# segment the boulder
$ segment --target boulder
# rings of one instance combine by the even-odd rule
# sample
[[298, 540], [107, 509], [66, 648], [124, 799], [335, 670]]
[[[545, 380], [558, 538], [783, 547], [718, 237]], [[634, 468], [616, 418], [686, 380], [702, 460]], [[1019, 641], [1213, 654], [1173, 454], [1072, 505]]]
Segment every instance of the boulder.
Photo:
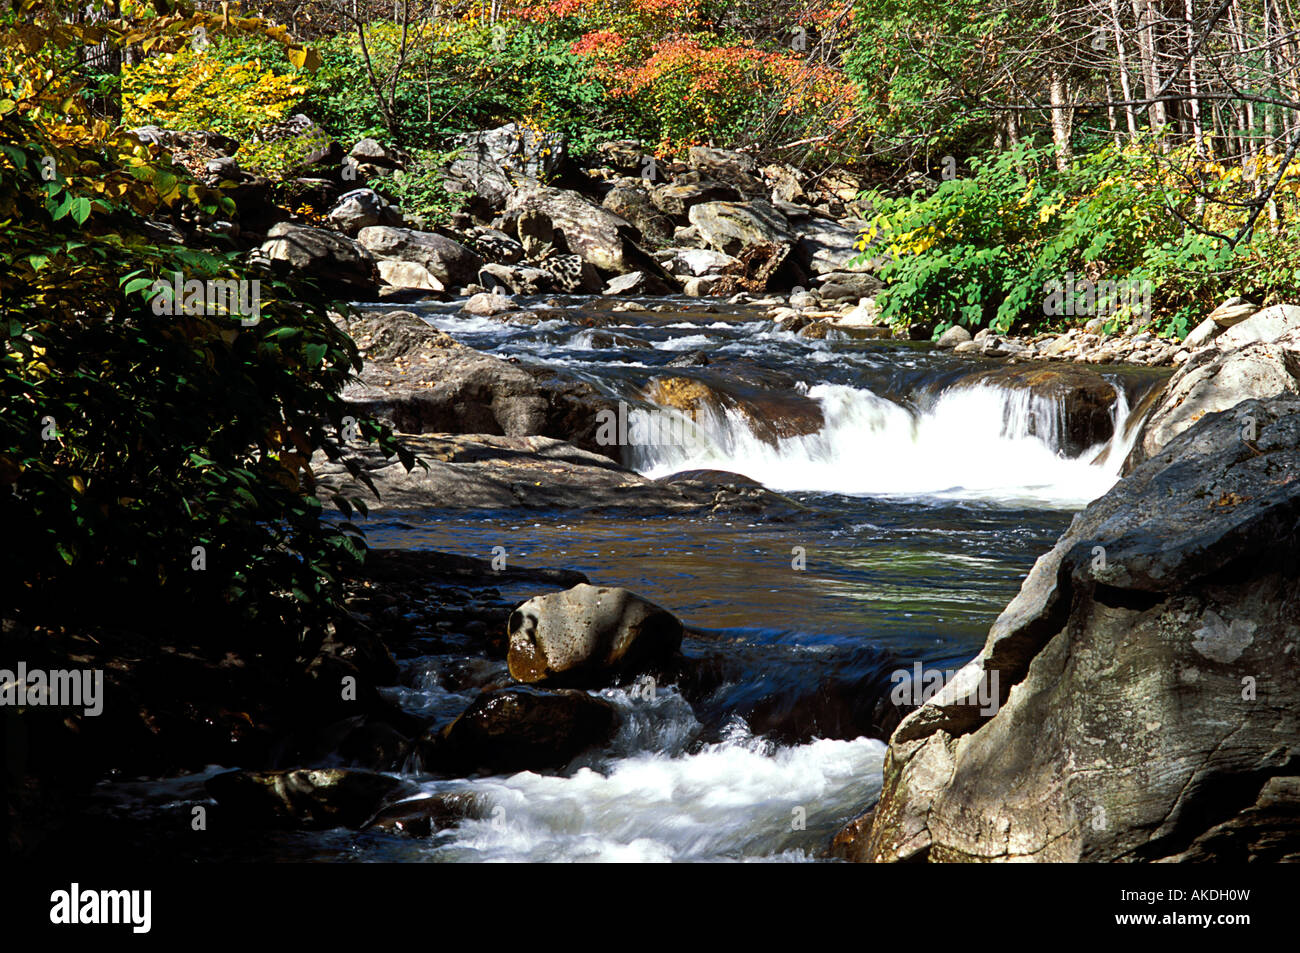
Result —
[[1256, 312], [1249, 317], [1234, 324], [1214, 341], [1216, 345], [1221, 351], [1229, 351], [1251, 343], [1277, 341], [1289, 332], [1300, 327], [1300, 306], [1292, 305], [1277, 305]]
[[377, 258], [418, 263], [446, 286], [460, 286], [474, 280], [483, 263], [481, 258], [473, 251], [457, 242], [440, 234], [386, 226], [373, 226], [360, 229], [357, 241]]
[[734, 187], [743, 195], [756, 198], [765, 195], [767, 191], [762, 181], [758, 176], [758, 164], [754, 158], [744, 153], [701, 146], [694, 146], [689, 149], [688, 164], [699, 173]]
[[638, 231], [642, 239], [651, 247], [659, 247], [671, 241], [674, 229], [674, 223], [656, 207], [652, 201], [648, 190], [638, 185], [618, 185], [603, 196], [602, 207], [630, 222]]
[[820, 274], [818, 292], [825, 301], [854, 300], [874, 297], [883, 287], [883, 282], [873, 274], [865, 271], [852, 272], [834, 271]]
[[355, 144], [348, 154], [359, 165], [370, 165], [378, 168], [393, 169], [400, 169], [405, 167], [406, 157], [397, 149], [386, 147], [373, 138], [364, 138]]
[[1182, 342], [1182, 346], [1193, 351], [1207, 344], [1223, 331], [1223, 327], [1212, 318], [1208, 317], [1187, 335]]
[[679, 177], [671, 183], [651, 190], [650, 195], [653, 204], [666, 215], [678, 221], [686, 219], [693, 206], [709, 202], [726, 201], [736, 201], [740, 199], [740, 193], [730, 185], [696, 175], [693, 181], [685, 177]]
[[598, 294], [603, 290], [605, 283], [593, 265], [579, 256], [571, 255], [554, 255], [537, 263], [537, 267], [548, 275], [553, 288], [558, 292], [569, 294]]
[[[873, 861], [1151, 862], [1196, 859], [1275, 859], [1296, 854], [1294, 839], [1278, 839], [1295, 825], [1300, 714], [1300, 654], [1294, 651], [1299, 636], [1300, 479], [1300, 398], [1290, 395], [1270, 400], [1251, 399], [1200, 419], [1086, 509], [1030, 573], [1017, 596], [994, 624], [982, 652], [947, 689], [905, 718], [891, 737], [882, 792], [864, 854]], [[975, 709], [969, 688], [997, 674], [995, 712]]]
[[445, 291], [444, 284], [423, 265], [414, 262], [380, 259], [377, 263], [380, 279], [384, 284], [396, 289], [408, 291], [425, 291], [433, 293]]
[[807, 260], [809, 269], [813, 274], [823, 275], [834, 273], [867, 271], [873, 269], [870, 260], [850, 266], [849, 262], [861, 254], [857, 247], [859, 233], [829, 219], [818, 217], [812, 217], [797, 225], [799, 248]]
[[695, 205], [690, 209], [688, 217], [702, 239], [709, 247], [729, 255], [736, 256], [747, 247], [758, 244], [791, 244], [795, 238], [785, 217], [770, 203], [763, 200], [748, 202], [708, 202]]
[[1234, 297], [1226, 301], [1216, 308], [1209, 316], [1208, 320], [1212, 320], [1222, 328], [1229, 328], [1246, 319], [1258, 311], [1258, 305], [1241, 297]]
[[669, 270], [676, 274], [686, 273], [692, 276], [716, 275], [737, 261], [734, 257], [709, 249], [691, 249], [675, 249], [672, 257], [668, 263]]
[[1124, 465], [1124, 473], [1130, 472], [1206, 415], [1226, 410], [1246, 399], [1272, 397], [1280, 394], [1300, 392], [1300, 330], [1293, 330], [1276, 341], [1247, 343], [1225, 352], [1217, 346], [1201, 348], [1176, 370], [1142, 424], [1134, 447]]
[[683, 625], [671, 613], [623, 588], [600, 587], [582, 584], [566, 591], [535, 597], [520, 605], [510, 616], [507, 660], [511, 676], [520, 681], [602, 686], [614, 680], [670, 664], [678, 653], [683, 635]]
[[946, 349], [954, 348], [961, 343], [972, 341], [972, 335], [966, 328], [960, 325], [953, 325], [944, 332], [935, 343], [937, 348]]
[[638, 140], [626, 139], [600, 143], [596, 147], [596, 153], [605, 164], [622, 174], [628, 176], [642, 176], [648, 168], [652, 168], [653, 157], [645, 153]]
[[483, 316], [493, 316], [519, 309], [512, 298], [498, 292], [481, 292], [471, 296], [461, 308], [465, 313]]
[[328, 215], [329, 220], [347, 235], [355, 235], [364, 228], [381, 224], [385, 218], [385, 211], [390, 204], [370, 188], [362, 188], [350, 191], [341, 196]]
[[550, 275], [542, 269], [520, 265], [486, 264], [479, 271], [477, 283], [491, 291], [500, 288], [511, 294], [538, 295], [551, 289]]
[[378, 283], [379, 277], [374, 258], [363, 245], [333, 231], [281, 222], [273, 226], [267, 233], [267, 240], [261, 247], [261, 254], [273, 261], [282, 261], [295, 270], [311, 276], [326, 288], [353, 295], [372, 292]]
[[423, 750], [425, 769], [454, 774], [479, 773], [494, 774], [561, 769], [584, 751], [610, 742], [619, 724], [618, 712], [610, 702], [577, 690], [546, 690], [533, 687], [515, 687], [482, 693], [459, 717], [438, 734], [430, 737]]
[[[1072, 456], [1078, 456], [1090, 448], [1111, 438], [1114, 433], [1114, 406], [1118, 396], [1116, 387], [1092, 369], [1072, 364], [1038, 364], [1009, 365], [993, 368], [963, 377], [953, 384], [953, 388], [991, 387], [1014, 392], [1024, 392], [1046, 401], [1041, 408], [1030, 408], [1027, 431]], [[989, 337], [985, 343], [999, 339]]]
[[[636, 244], [634, 227], [620, 216], [588, 201], [576, 192], [546, 187], [540, 187], [519, 192], [507, 203], [507, 213], [519, 213], [522, 227], [524, 213], [536, 213], [546, 218], [553, 229], [561, 235], [567, 251], [577, 255], [601, 271], [622, 274], [632, 271], [643, 271], [652, 280], [657, 279], [661, 294], [676, 290], [676, 283], [649, 253]], [[521, 238], [527, 250], [528, 244], [521, 230]]]

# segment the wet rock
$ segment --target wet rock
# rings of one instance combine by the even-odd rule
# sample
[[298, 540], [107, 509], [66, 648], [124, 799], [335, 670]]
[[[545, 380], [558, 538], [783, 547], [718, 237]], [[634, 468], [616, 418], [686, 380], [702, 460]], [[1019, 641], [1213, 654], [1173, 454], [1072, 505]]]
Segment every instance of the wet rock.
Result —
[[655, 285], [643, 272], [636, 271], [614, 277], [605, 286], [603, 293], [608, 296], [627, 295], [645, 295], [653, 293], [649, 290]]
[[529, 599], [512, 613], [509, 623], [509, 647], [507, 659], [511, 676], [522, 682], [542, 682], [595, 686], [606, 685], [616, 679], [656, 669], [671, 662], [679, 650], [683, 633], [682, 625], [671, 613], [625, 589], [579, 585], [569, 590]]
[[479, 819], [488, 816], [487, 806], [481, 797], [469, 792], [423, 794], [397, 802], [379, 811], [365, 826], [365, 830], [376, 830], [419, 838], [426, 838], [439, 831], [450, 828], [467, 819]]
[[475, 252], [455, 241], [440, 234], [386, 226], [371, 226], [359, 230], [357, 241], [376, 258], [410, 262], [421, 265], [446, 287], [462, 285], [474, 279], [483, 261]]
[[819, 403], [797, 392], [748, 385], [740, 381], [706, 383], [694, 377], [652, 377], [641, 393], [652, 403], [680, 411], [698, 423], [709, 412], [720, 415], [732, 410], [743, 414], [756, 437], [774, 445], [779, 439], [816, 433], [825, 424]]
[[1295, 853], [1279, 837], [1293, 804], [1296, 738], [1300, 738], [1300, 659], [1294, 651], [1300, 602], [1300, 543], [1295, 532], [1300, 501], [1300, 398], [1290, 395], [1269, 400], [1251, 399], [1199, 420], [1080, 514], [1050, 553], [1039, 559], [1017, 596], [991, 628], [984, 650], [969, 667], [978, 679], [998, 672], [1001, 708], [989, 718], [944, 692], [905, 719], [893, 735], [867, 853], [872, 860], [1153, 861]]
[[871, 808], [861, 813], [850, 820], [834, 835], [827, 849], [827, 858], [856, 863], [863, 863], [871, 861], [867, 849], [867, 845], [871, 828], [875, 817], [875, 809]]
[[583, 752], [606, 743], [615, 735], [620, 717], [612, 703], [577, 690], [549, 690], [523, 686], [482, 693], [462, 715], [440, 733], [427, 739], [423, 755], [426, 770], [457, 774], [474, 773], [492, 774], [561, 769]]
[[305, 828], [360, 827], [388, 803], [418, 793], [414, 784], [388, 775], [337, 768], [273, 771], [236, 771], [214, 776], [205, 785], [223, 812], [237, 823], [260, 826], [283, 824]]

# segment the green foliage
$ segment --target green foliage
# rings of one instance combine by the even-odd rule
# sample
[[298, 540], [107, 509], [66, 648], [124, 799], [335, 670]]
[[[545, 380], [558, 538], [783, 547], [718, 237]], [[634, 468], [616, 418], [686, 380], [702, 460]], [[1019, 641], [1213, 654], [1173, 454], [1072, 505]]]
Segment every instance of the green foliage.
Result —
[[[325, 295], [249, 267], [230, 254], [157, 243], [144, 219], [226, 213], [230, 203], [133, 138], [86, 119], [73, 90], [23, 51], [0, 48], [0, 321], [0, 495], [6, 496], [5, 609], [48, 625], [124, 622], [135, 628], [152, 624], [219, 634], [230, 641], [278, 636], [262, 648], [294, 654], [322, 637], [323, 623], [338, 614], [339, 574], [363, 555], [360, 531], [348, 522], [326, 524], [309, 462], [315, 450], [352, 462], [339, 434], [347, 411], [338, 391], [360, 362], [355, 346], [329, 319]], [[227, 279], [260, 283], [260, 322], [247, 326], [238, 316], [208, 307], [199, 313], [162, 314], [155, 280], [170, 283], [177, 272], [186, 280]], [[362, 436], [396, 453], [390, 434], [369, 422], [359, 423]], [[334, 499], [347, 514], [361, 502]]]
[[[501, 23], [495, 31], [480, 23], [447, 21], [429, 28], [415, 39], [396, 90], [396, 129], [386, 131], [380, 104], [355, 33], [340, 34], [321, 45], [323, 64], [313, 77], [303, 107], [335, 135], [349, 142], [368, 136], [396, 139], [409, 147], [440, 147], [454, 135], [517, 120], [568, 136], [575, 152], [580, 154], [610, 134], [600, 126], [598, 107], [604, 93], [587, 60], [569, 51], [570, 42], [550, 28], [522, 22]], [[386, 77], [399, 53], [400, 33], [393, 25], [376, 23], [366, 27], [366, 43], [377, 76]]]
[[[1151, 282], [1157, 328], [1164, 333], [1185, 335], [1191, 315], [1202, 312], [1244, 266], [1223, 241], [1187, 230], [1165, 207], [1165, 193], [1150, 185], [1154, 169], [1151, 153], [1140, 146], [1124, 150], [1104, 149], [1078, 158], [1064, 173], [1057, 170], [1050, 151], [1023, 148], [970, 162], [970, 171], [942, 184], [930, 195], [895, 199], [875, 196], [877, 212], [864, 237], [885, 244], [894, 256], [881, 272], [887, 285], [877, 302], [892, 323], [934, 323], [937, 334], [957, 323], [973, 330], [986, 326], [1001, 332], [1040, 329], [1062, 319], [1045, 309], [1048, 283], [1078, 281]], [[1141, 316], [1108, 307], [1097, 309], [1118, 324]], [[1087, 320], [1080, 299], [1074, 313]]]
[[390, 178], [376, 184], [391, 196], [407, 215], [421, 216], [427, 228], [449, 221], [451, 216], [464, 202], [461, 194], [448, 192], [445, 187], [445, 170], [455, 154], [425, 149], [417, 149], [411, 154], [405, 170], [398, 171]]

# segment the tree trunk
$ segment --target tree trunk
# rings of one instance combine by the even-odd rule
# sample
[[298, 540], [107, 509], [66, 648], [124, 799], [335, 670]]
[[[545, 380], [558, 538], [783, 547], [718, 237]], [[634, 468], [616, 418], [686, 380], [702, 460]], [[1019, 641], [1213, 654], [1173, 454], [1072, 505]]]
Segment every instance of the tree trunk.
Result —
[[1049, 82], [1049, 92], [1051, 107], [1051, 121], [1053, 140], [1056, 150], [1056, 162], [1058, 170], [1063, 172], [1068, 169], [1072, 157], [1071, 142], [1072, 110], [1066, 105], [1069, 100], [1065, 79], [1059, 71], [1053, 70]]

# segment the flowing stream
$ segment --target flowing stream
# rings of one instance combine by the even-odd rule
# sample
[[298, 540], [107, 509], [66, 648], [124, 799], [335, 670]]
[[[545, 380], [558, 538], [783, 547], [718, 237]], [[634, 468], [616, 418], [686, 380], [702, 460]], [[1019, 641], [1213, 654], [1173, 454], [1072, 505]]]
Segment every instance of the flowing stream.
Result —
[[[885, 744], [869, 737], [802, 737], [788, 726], [816, 697], [842, 698], [901, 664], [955, 669], [969, 659], [1037, 556], [1049, 549], [1074, 512], [1114, 484], [1134, 429], [1130, 411], [1163, 374], [1136, 368], [1100, 368], [1115, 388], [1115, 439], [1067, 453], [1068, 416], [1060, 403], [991, 385], [953, 387], [962, 377], [998, 364], [907, 342], [847, 339], [808, 340], [780, 331], [758, 312], [690, 299], [673, 300], [670, 311], [614, 311], [610, 300], [535, 301], [533, 321], [464, 317], [452, 303], [409, 308], [465, 343], [499, 356], [561, 369], [632, 405], [634, 415], [672, 414], [640, 396], [651, 377], [683, 376], [725, 396], [674, 431], [680, 439], [624, 447], [625, 463], [651, 477], [698, 469], [735, 471], [806, 506], [797, 518], [644, 516], [527, 511], [378, 513], [366, 525], [373, 546], [440, 550], [486, 558], [504, 546], [513, 565], [581, 569], [597, 584], [626, 586], [676, 613], [690, 628], [684, 651], [726, 659], [704, 703], [688, 704], [676, 686], [659, 686], [652, 700], [606, 690], [625, 717], [613, 745], [584, 756], [558, 777], [533, 774], [421, 782], [430, 793], [471, 792], [486, 810], [426, 840], [344, 831], [264, 835], [241, 849], [267, 858], [452, 861], [551, 860], [669, 861], [814, 859], [840, 824], [876, 798]], [[442, 675], [456, 658], [419, 655], [402, 659], [403, 685], [391, 693], [406, 708], [445, 722], [465, 708], [477, 690], [456, 691]], [[200, 775], [168, 782], [111, 786], [115, 810], [176, 810], [204, 800]]]

